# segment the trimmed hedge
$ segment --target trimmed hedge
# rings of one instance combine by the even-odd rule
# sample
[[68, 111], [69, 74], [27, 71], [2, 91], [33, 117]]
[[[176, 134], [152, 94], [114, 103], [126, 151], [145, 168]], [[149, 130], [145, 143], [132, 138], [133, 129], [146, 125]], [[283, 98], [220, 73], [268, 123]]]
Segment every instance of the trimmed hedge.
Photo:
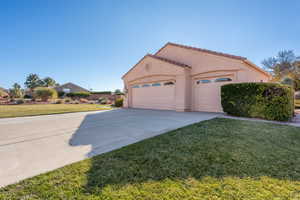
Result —
[[99, 92], [95, 91], [90, 93], [93, 94], [107, 94], [111, 95], [113, 93], [110, 91], [97, 91]]
[[89, 96], [90, 96], [91, 93], [87, 92], [72, 92], [74, 93], [70, 93], [66, 94], [67, 97], [76, 98], [85, 98]]
[[234, 84], [226, 84], [221, 87], [221, 102], [223, 109], [223, 111], [231, 115], [237, 116], [261, 118], [269, 120], [286, 121], [291, 120], [293, 116], [294, 112], [294, 90], [289, 86], [279, 84], [275, 83], [238, 83]]

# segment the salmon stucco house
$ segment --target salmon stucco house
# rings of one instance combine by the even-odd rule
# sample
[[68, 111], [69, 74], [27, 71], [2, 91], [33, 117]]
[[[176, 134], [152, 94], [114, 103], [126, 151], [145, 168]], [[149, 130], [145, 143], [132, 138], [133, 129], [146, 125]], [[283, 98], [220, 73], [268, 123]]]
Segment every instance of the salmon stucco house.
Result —
[[220, 92], [220, 86], [230, 83], [247, 82], [268, 82], [272, 76], [248, 60], [244, 57], [236, 56], [204, 49], [171, 43], [168, 43], [153, 55], [149, 54], [146, 55], [122, 77], [127, 93], [126, 98], [124, 103], [124, 107], [134, 108], [155, 109], [160, 109], [182, 111], [195, 111], [222, 112]]

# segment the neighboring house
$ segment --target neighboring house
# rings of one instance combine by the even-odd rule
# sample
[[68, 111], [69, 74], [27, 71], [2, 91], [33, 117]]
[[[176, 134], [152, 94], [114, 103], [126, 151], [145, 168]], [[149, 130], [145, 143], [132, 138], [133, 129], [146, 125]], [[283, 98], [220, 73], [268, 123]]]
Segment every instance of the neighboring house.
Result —
[[71, 82], [55, 87], [55, 89], [59, 92], [69, 93], [78, 92], [90, 92], [90, 91], [73, 83], [69, 83]]
[[271, 75], [243, 57], [182, 45], [172, 43], [168, 43], [153, 55], [149, 54], [146, 55], [122, 77], [127, 93], [124, 103], [125, 107], [135, 108], [156, 109], [161, 109], [181, 111], [197, 111], [222, 112], [220, 93], [220, 86], [230, 83], [245, 82], [267, 82], [271, 79]]

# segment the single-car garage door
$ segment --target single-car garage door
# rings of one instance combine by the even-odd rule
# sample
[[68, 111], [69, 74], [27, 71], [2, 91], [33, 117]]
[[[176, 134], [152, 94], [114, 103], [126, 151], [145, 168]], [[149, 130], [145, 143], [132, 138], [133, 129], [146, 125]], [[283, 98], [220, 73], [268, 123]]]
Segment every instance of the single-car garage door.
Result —
[[194, 110], [196, 111], [217, 112], [223, 112], [223, 110], [221, 104], [221, 97], [220, 93], [221, 89], [221, 86], [228, 83], [228, 82], [232, 81], [232, 78], [228, 77], [223, 77], [221, 78], [200, 79], [195, 80], [194, 83]]
[[132, 106], [130, 106], [134, 108], [155, 109], [174, 110], [175, 108], [175, 82], [170, 81], [172, 82], [165, 82], [151, 83], [135, 85], [132, 86]]

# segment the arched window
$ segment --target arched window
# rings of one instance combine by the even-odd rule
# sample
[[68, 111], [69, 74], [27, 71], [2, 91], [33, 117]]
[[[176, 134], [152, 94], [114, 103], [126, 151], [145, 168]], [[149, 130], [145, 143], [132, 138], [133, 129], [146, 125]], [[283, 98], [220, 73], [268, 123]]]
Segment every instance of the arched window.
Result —
[[214, 81], [216, 82], [223, 82], [232, 81], [232, 79], [230, 78], [219, 78]]
[[149, 84], [146, 84], [142, 85], [142, 87], [150, 87], [150, 85]]
[[161, 86], [161, 84], [159, 83], [153, 83], [152, 86]]
[[141, 86], [137, 85], [133, 85], [135, 86], [132, 86], [132, 88], [139, 88]]
[[200, 84], [211, 83], [211, 80], [199, 80], [195, 83], [199, 84], [202, 83]]
[[165, 82], [164, 84], [165, 86], [170, 85], [174, 85], [175, 83], [171, 81], [169, 82]]

